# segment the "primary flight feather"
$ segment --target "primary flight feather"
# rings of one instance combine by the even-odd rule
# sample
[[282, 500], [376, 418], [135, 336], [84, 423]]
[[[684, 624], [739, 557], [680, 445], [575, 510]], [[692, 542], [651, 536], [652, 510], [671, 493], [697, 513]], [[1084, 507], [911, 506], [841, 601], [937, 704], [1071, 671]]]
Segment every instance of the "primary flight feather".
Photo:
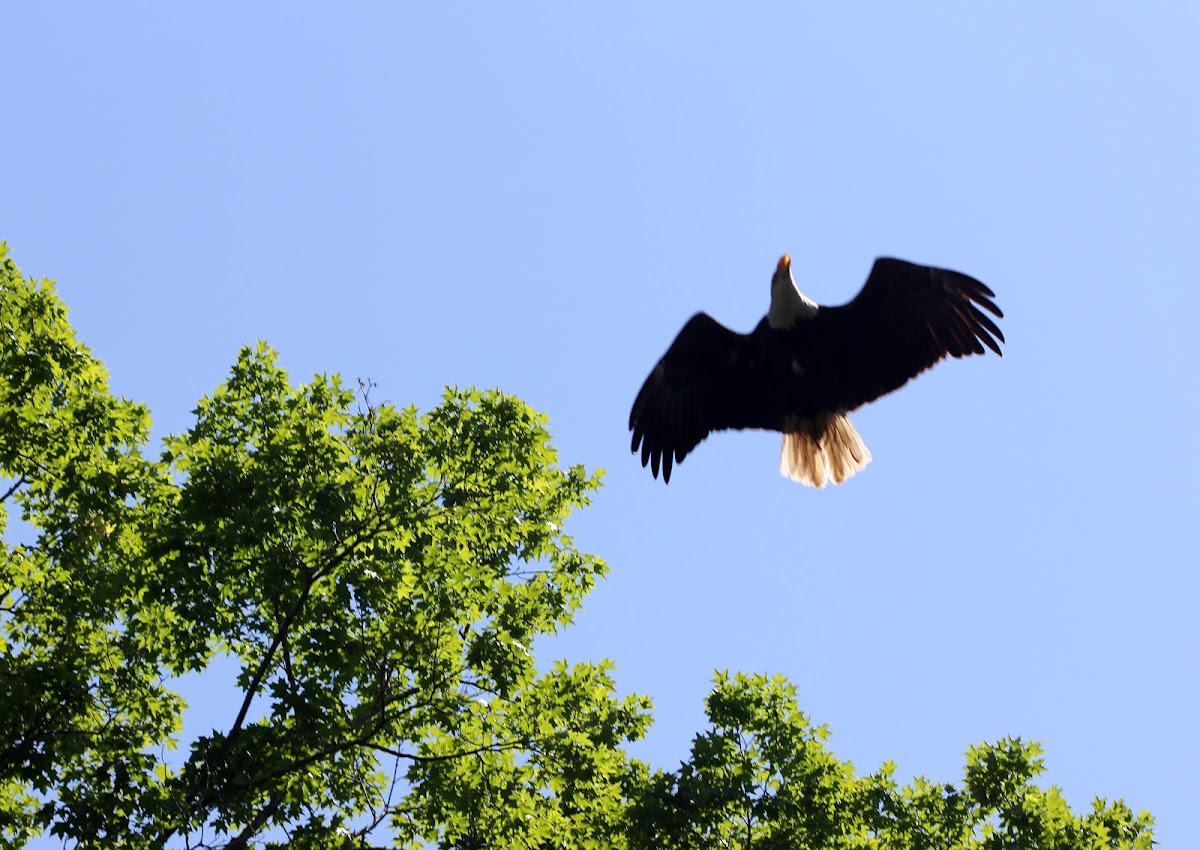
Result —
[[1000, 355], [1004, 336], [992, 317], [1003, 318], [990, 289], [978, 280], [955, 271], [888, 258], [877, 259], [861, 291], [850, 303], [836, 307], [821, 306], [802, 294], [792, 278], [790, 255], [782, 256], [772, 277], [770, 310], [749, 335], [728, 329], [704, 312], [691, 317], [644, 383], [630, 411], [631, 449], [657, 478], [660, 468], [667, 483], [674, 467], [714, 430], [758, 428], [783, 432], [780, 473], [808, 486], [821, 487], [830, 479], [839, 484], [865, 467], [872, 457], [845, 414], [896, 389], [943, 358], [985, 353], [985, 347]]

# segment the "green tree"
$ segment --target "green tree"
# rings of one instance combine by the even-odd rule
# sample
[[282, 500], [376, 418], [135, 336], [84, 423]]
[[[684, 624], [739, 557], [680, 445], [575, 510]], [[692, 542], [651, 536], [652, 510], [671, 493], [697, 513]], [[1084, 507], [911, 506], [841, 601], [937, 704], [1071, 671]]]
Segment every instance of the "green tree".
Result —
[[[603, 667], [586, 665], [538, 676], [529, 648], [535, 638], [563, 627], [604, 568], [600, 560], [576, 551], [561, 526], [598, 485], [581, 467], [558, 469], [542, 416], [501, 393], [452, 392], [429, 414], [374, 404], [325, 375], [294, 388], [267, 347], [242, 351], [227, 381], [198, 405], [194, 427], [169, 439], [159, 461], [141, 457], [150, 424], [144, 408], [110, 396], [102, 366], [75, 340], [51, 284], [27, 280], [4, 258], [0, 315], [0, 467], [5, 505], [17, 504], [32, 540], [0, 550], [3, 609], [0, 622], [0, 830], [14, 844], [44, 828], [70, 839], [107, 846], [245, 846], [267, 834], [295, 846], [359, 846], [383, 824], [403, 829], [413, 805], [399, 790], [405, 766], [512, 751], [542, 751], [534, 735], [589, 722], [568, 740], [547, 740], [543, 751], [579, 762], [623, 763], [617, 748], [645, 726], [644, 700], [617, 701]], [[204, 668], [219, 652], [233, 655], [240, 667], [237, 698], [222, 729], [199, 738], [175, 769], [162, 750], [179, 739], [182, 705], [170, 678]], [[510, 729], [497, 736], [488, 718], [504, 710]]]
[[[1037, 749], [1013, 740], [971, 751], [963, 787], [894, 784], [891, 767], [861, 778], [827, 752], [781, 680], [721, 676], [707, 706], [711, 724], [678, 772], [654, 771], [625, 752], [650, 724], [646, 698], [618, 696], [606, 663], [536, 669], [530, 648], [537, 638], [564, 629], [605, 566], [574, 547], [562, 526], [598, 487], [598, 475], [558, 465], [543, 416], [499, 392], [450, 391], [428, 414], [372, 402], [369, 387], [347, 388], [333, 375], [294, 386], [266, 346], [241, 351], [229, 377], [197, 406], [193, 427], [168, 439], [159, 458], [146, 456], [150, 420], [143, 406], [111, 396], [103, 367], [76, 341], [51, 282], [23, 279], [0, 243], [0, 718], [0, 841], [16, 846], [46, 831], [80, 847], [425, 847], [488, 848], [793, 847], [1149, 847], [1150, 821], [1115, 802], [1076, 817], [1055, 790], [1036, 789]], [[240, 672], [221, 726], [198, 738], [184, 730], [176, 677], [205, 670], [221, 655], [234, 658]]]
[[123, 626], [145, 590], [152, 569], [143, 538], [143, 501], [159, 491], [158, 465], [139, 456], [150, 426], [145, 408], [110, 396], [103, 368], [76, 342], [51, 284], [23, 280], [0, 242], [0, 521], [7, 532], [10, 509], [15, 505], [33, 533], [27, 545], [9, 544], [7, 533], [0, 555], [0, 836], [16, 843], [66, 812], [46, 796], [53, 794], [65, 805], [85, 795], [102, 808], [141, 787], [140, 776], [149, 768], [144, 749], [176, 732], [180, 699], [163, 686], [154, 653], [139, 645]]
[[692, 848], [876, 848], [894, 850], [1037, 848], [1120, 848], [1150, 850], [1152, 820], [1145, 812], [1136, 816], [1121, 802], [1095, 801], [1090, 814], [1073, 815], [1057, 788], [1039, 789], [1032, 780], [1044, 770], [1038, 745], [1010, 739], [969, 749], [962, 785], [932, 783], [921, 777], [903, 788], [894, 780], [895, 766], [890, 763], [864, 777], [827, 751], [828, 727], [814, 726], [800, 710], [794, 687], [781, 677], [719, 674], [706, 706], [711, 728], [695, 738], [690, 758], [676, 771], [656, 771], [637, 789], [630, 804], [632, 848]]

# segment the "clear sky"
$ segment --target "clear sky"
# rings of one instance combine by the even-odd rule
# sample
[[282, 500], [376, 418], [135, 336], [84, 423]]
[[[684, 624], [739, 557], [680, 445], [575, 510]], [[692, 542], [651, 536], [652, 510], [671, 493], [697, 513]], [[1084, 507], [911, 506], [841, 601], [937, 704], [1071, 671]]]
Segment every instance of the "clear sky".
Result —
[[[305, 4], [6, 4], [0, 58], [0, 234], [27, 275], [56, 277], [79, 334], [109, 366], [115, 391], [151, 405], [160, 435], [187, 427], [195, 401], [224, 378], [240, 344], [267, 338], [297, 379], [327, 371], [376, 380], [378, 398], [430, 407], [446, 384], [501, 388], [547, 412], [564, 461], [608, 469], [604, 490], [572, 527], [580, 545], [612, 565], [571, 631], [538, 647], [543, 668], [555, 657], [614, 659], [621, 689], [652, 695], [657, 721], [639, 756], [673, 766], [699, 727], [713, 668], [786, 673], [799, 687], [805, 711], [834, 729], [833, 750], [867, 772], [892, 757], [902, 773], [957, 780], [967, 745], [1012, 734], [1043, 741], [1051, 780], [1078, 809], [1100, 793], [1155, 812], [1163, 845], [1185, 847], [1196, 832], [1198, 519], [1197, 235], [1200, 231], [1200, 6], [1186, 2], [613, 4]], [[702, 444], [663, 487], [628, 454], [627, 415], [636, 389], [686, 319], [700, 309], [745, 332], [764, 314], [774, 262], [787, 251], [806, 294], [828, 304], [852, 298], [877, 254], [958, 268], [989, 283], [1005, 313], [1006, 355], [945, 364], [853, 417], [876, 460], [844, 487], [816, 492], [779, 478], [777, 434], [721, 434]], [[197, 723], [211, 729], [230, 713], [195, 692]]]

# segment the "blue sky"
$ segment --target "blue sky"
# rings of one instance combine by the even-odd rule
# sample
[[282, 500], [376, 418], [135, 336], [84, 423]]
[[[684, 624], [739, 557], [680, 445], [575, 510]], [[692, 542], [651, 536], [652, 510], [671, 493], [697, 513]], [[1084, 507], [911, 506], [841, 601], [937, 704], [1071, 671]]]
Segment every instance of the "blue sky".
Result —
[[[27, 275], [56, 277], [79, 334], [109, 366], [115, 391], [150, 404], [160, 434], [185, 428], [196, 400], [223, 379], [239, 345], [267, 338], [297, 379], [325, 371], [376, 380], [378, 398], [430, 407], [447, 384], [503, 388], [547, 412], [564, 461], [608, 469], [604, 490], [572, 527], [581, 547], [605, 556], [613, 569], [569, 632], [539, 647], [540, 659], [612, 657], [622, 689], [652, 695], [657, 723], [638, 755], [669, 766], [685, 755], [715, 668], [786, 673], [799, 687], [806, 712], [834, 728], [833, 750], [866, 771], [895, 758], [901, 773], [956, 780], [968, 744], [1012, 734], [1043, 741], [1050, 773], [1077, 809], [1100, 793], [1155, 812], [1163, 845], [1180, 847], [1194, 831], [1198, 625], [1194, 533], [1197, 523], [1196, 233], [1200, 232], [1200, 55], [1193, 48], [1200, 12], [1193, 3], [860, 4], [501, 4], [125, 6], [22, 4], [4, 10], [1, 236]], [[1006, 355], [945, 364], [853, 418], [876, 460], [843, 488], [813, 492], [778, 477], [778, 435], [746, 433], [712, 437], [662, 486], [628, 454], [627, 413], [638, 386], [688, 316], [701, 309], [746, 332], [765, 311], [774, 262], [787, 251], [804, 292], [825, 304], [851, 299], [878, 254], [958, 268], [989, 283], [1005, 313]], [[210, 728], [228, 713], [207, 702], [198, 691], [195, 711]]]

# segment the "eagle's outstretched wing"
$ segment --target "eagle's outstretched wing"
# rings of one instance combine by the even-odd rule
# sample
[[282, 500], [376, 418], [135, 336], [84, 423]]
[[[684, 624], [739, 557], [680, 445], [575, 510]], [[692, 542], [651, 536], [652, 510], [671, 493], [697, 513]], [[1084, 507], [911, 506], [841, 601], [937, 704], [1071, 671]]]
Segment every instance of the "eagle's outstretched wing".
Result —
[[727, 428], [768, 427], [761, 399], [755, 399], [753, 373], [761, 368], [749, 337], [731, 330], [705, 313], [698, 313], [688, 321], [643, 384], [631, 409], [629, 427], [632, 432], [631, 451], [640, 452], [643, 467], [649, 463], [656, 478], [661, 467], [664, 480], [669, 482], [673, 463], [680, 461], [712, 431]]
[[995, 294], [981, 282], [957, 271], [915, 264], [892, 258], [879, 258], [858, 296], [842, 307], [821, 307], [809, 327], [800, 322], [793, 333], [807, 335], [806, 343], [821, 346], [821, 359], [832, 395], [828, 402], [843, 410], [851, 410], [895, 390], [944, 358], [986, 353], [985, 347], [1000, 355], [1004, 335], [990, 316], [1001, 318], [1003, 313], [992, 300]]

